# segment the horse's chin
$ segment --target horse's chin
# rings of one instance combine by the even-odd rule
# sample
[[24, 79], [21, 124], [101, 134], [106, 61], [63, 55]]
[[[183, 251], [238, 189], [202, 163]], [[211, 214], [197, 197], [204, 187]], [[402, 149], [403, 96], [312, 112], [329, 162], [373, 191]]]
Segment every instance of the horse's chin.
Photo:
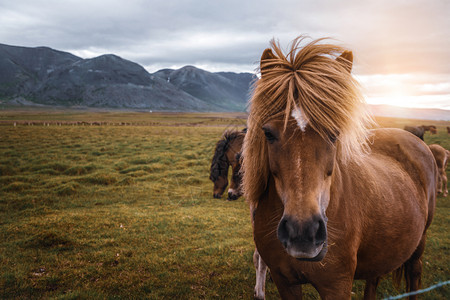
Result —
[[299, 252], [293, 249], [287, 249], [288, 254], [300, 261], [305, 261], [318, 262], [322, 260], [325, 256], [327, 252], [327, 242], [326, 242], [316, 248], [311, 254], [307, 254]]

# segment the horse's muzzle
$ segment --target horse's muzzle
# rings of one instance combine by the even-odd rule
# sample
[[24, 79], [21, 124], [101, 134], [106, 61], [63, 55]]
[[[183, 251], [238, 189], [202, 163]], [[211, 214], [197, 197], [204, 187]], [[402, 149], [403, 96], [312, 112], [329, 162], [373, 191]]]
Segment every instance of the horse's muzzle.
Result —
[[300, 223], [290, 216], [283, 216], [278, 226], [278, 237], [285, 248], [288, 254], [298, 259], [314, 261], [320, 261], [325, 256], [327, 249], [326, 243], [327, 239], [326, 221], [324, 219], [321, 215], [316, 215], [309, 220]]
[[231, 192], [230, 193], [229, 191], [227, 200], [237, 200], [239, 197], [239, 195]]

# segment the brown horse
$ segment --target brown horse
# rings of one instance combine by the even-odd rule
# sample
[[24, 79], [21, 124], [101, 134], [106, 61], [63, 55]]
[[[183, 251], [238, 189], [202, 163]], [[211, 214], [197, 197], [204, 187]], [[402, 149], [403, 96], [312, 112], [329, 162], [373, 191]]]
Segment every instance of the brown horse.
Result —
[[273, 40], [272, 48], [264, 51], [260, 61], [261, 78], [256, 84], [250, 107], [247, 132], [243, 145], [244, 194], [251, 207], [254, 241], [260, 255], [269, 268], [282, 299], [298, 299], [302, 297], [302, 284], [311, 283], [323, 299], [350, 299], [353, 279], [366, 279], [365, 299], [375, 299], [377, 284], [382, 276], [396, 270], [397, 275], [404, 271], [408, 291], [419, 289], [422, 269], [421, 259], [424, 249], [427, 229], [431, 223], [435, 208], [437, 169], [431, 152], [425, 143], [402, 130], [396, 129], [368, 130], [373, 123], [367, 113], [356, 82], [351, 75], [352, 53], [334, 45], [324, 44], [314, 41], [301, 48], [299, 46], [303, 38], [298, 38], [292, 44], [287, 56]]
[[430, 133], [434, 135], [435, 134], [437, 134], [437, 127], [434, 125], [422, 125], [422, 127], [423, 127], [425, 131], [429, 131]]
[[432, 134], [436, 134], [437, 133], [437, 129], [436, 126], [432, 125], [426, 126], [428, 125], [423, 125], [419, 126], [405, 126], [404, 129], [405, 130], [415, 135], [421, 139], [424, 140], [424, 135], [426, 131], [428, 131]]
[[221, 198], [228, 184], [228, 174], [230, 164], [232, 169], [232, 174], [230, 186], [228, 192], [228, 196], [227, 200], [236, 200], [242, 195], [241, 186], [242, 176], [240, 170], [240, 162], [239, 162], [242, 145], [245, 134], [245, 130], [241, 131], [233, 130], [228, 130], [222, 135], [221, 139], [217, 142], [211, 164], [210, 171], [210, 180], [214, 182], [213, 198]]
[[445, 198], [448, 195], [446, 170], [449, 158], [450, 158], [450, 152], [441, 146], [436, 144], [430, 144], [429, 147], [435, 159], [438, 169], [439, 173], [438, 182], [438, 187], [437, 191], [440, 195], [441, 192]]

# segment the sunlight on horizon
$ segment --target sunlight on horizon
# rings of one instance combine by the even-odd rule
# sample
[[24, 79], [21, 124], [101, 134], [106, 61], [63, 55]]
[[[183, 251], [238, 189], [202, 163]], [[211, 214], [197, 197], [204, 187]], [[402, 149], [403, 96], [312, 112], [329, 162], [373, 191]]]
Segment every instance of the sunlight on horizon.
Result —
[[445, 96], [435, 95], [412, 96], [406, 95], [388, 95], [384, 96], [370, 96], [366, 97], [366, 103], [374, 105], [387, 105], [399, 107], [414, 108], [441, 109], [446, 110], [450, 110], [450, 102]]
[[449, 78], [443, 77], [438, 75], [422, 74], [376, 74], [374, 75], [364, 75], [356, 76], [362, 87], [367, 103], [377, 105], [388, 105], [400, 107], [415, 108], [429, 108], [450, 110], [450, 85], [448, 82]]

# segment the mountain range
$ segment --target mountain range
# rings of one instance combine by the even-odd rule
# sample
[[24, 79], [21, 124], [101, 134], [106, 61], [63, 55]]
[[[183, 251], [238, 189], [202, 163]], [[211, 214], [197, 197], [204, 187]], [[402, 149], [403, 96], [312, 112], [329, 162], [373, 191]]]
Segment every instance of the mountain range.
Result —
[[0, 102], [4, 104], [37, 105], [49, 105], [53, 106], [142, 109], [166, 111], [244, 111], [250, 94], [250, 88], [256, 77], [249, 73], [213, 73], [191, 66], [186, 66], [177, 70], [165, 69], [152, 74], [148, 72], [140, 65], [112, 54], [104, 55], [89, 59], [83, 59], [72, 54], [45, 47], [29, 48], [0, 44]]
[[[202, 112], [245, 111], [252, 85], [256, 78], [255, 74], [224, 72], [213, 73], [191, 66], [186, 66], [179, 69], [163, 69], [151, 74], [140, 65], [112, 54], [102, 55], [94, 58], [84, 59], [69, 53], [45, 47], [30, 48], [0, 44], [0, 105], [43, 106], [132, 109], [163, 111], [191, 111]], [[371, 105], [371, 110], [374, 115], [380, 116], [435, 120], [450, 120], [450, 111], [437, 109], [424, 109], [404, 108], [381, 105]]]

